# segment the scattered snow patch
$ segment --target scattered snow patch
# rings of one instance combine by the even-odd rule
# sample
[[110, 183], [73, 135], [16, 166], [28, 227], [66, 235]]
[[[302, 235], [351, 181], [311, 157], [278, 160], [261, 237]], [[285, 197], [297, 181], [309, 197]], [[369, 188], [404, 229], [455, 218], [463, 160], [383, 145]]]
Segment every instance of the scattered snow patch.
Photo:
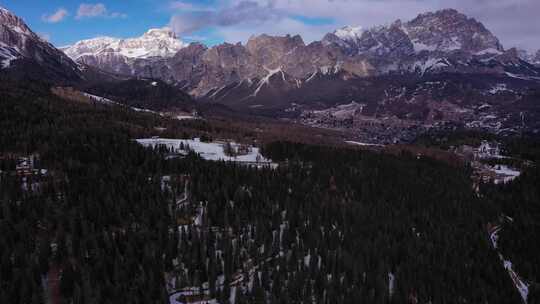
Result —
[[378, 144], [365, 143], [361, 142], [353, 141], [344, 141], [348, 144], [360, 146], [365, 146], [380, 147], [384, 147], [384, 145]]
[[502, 83], [499, 83], [492, 87], [488, 92], [493, 95], [498, 94], [496, 93], [508, 91], [509, 92], [513, 92], [512, 90], [508, 89], [506, 84]]

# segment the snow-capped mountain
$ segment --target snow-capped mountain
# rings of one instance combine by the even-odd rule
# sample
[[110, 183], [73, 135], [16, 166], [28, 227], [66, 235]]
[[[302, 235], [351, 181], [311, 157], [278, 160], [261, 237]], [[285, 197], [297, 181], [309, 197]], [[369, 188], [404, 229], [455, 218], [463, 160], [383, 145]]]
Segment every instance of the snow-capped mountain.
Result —
[[348, 26], [337, 30], [333, 33], [327, 35], [322, 41], [326, 44], [336, 43], [340, 41], [358, 54], [369, 54], [375, 52], [379, 54], [386, 54], [399, 49], [405, 54], [418, 53], [426, 51], [432, 52], [436, 51], [441, 52], [464, 51], [472, 54], [483, 53], [501, 54], [504, 50], [498, 39], [478, 21], [452, 9], [422, 14], [410, 21], [404, 23], [399, 20], [388, 26], [379, 26], [364, 30], [359, 27]]
[[23, 20], [6, 9], [0, 7], [0, 69], [4, 70], [8, 70], [13, 74], [22, 74], [20, 70], [24, 70], [31, 74], [45, 78], [63, 79], [63, 80], [80, 78], [80, 72], [76, 64], [62, 52], [33, 32], [26, 24]]
[[497, 38], [481, 23], [453, 9], [449, 9], [423, 14], [408, 22], [396, 21], [386, 26], [379, 26], [367, 29], [352, 26], [344, 27], [326, 35], [322, 40], [306, 44], [299, 35], [278, 37], [265, 35], [251, 37], [245, 45], [226, 43], [209, 48], [197, 43], [187, 46], [178, 40], [169, 29], [152, 30], [139, 38], [127, 39], [99, 38], [82, 41], [63, 50], [78, 62], [110, 72], [132, 76], [158, 78], [170, 83], [177, 84], [198, 96], [205, 96], [214, 89], [225, 87], [243, 80], [264, 78], [269, 70], [280, 68], [287, 74], [297, 79], [305, 79], [321, 70], [338, 70], [361, 77], [381, 75], [392, 73], [412, 73], [419, 74], [447, 72], [456, 73], [490, 73], [540, 76], [511, 51], [506, 51]]
[[535, 53], [531, 53], [527, 51], [522, 49], [519, 49], [517, 50], [519, 58], [533, 65], [540, 66], [540, 50], [539, 50]]
[[141, 37], [124, 39], [108, 37], [101, 37], [80, 41], [71, 46], [63, 47], [62, 50], [70, 57], [75, 60], [86, 57], [95, 56], [109, 56], [112, 54], [123, 56], [129, 58], [173, 57], [180, 49], [188, 46], [177, 38], [174, 32], [169, 28], [162, 28], [160, 29], [151, 29], [145, 33]]
[[61, 48], [65, 53], [74, 60], [85, 65], [93, 66], [108, 72], [122, 74], [131, 76], [158, 77], [164, 79], [163, 74], [155, 75], [149, 71], [156, 65], [158, 61], [171, 58], [180, 50], [188, 46], [176, 37], [175, 33], [169, 28], [162, 28], [160, 29], [151, 29], [140, 37], [123, 39], [108, 37], [101, 37], [79, 41], [73, 45]]
[[357, 27], [353, 26], [346, 26], [342, 28], [335, 31], [334, 34], [339, 38], [343, 40], [354, 41], [360, 39], [364, 31], [362, 27], [358, 26]]

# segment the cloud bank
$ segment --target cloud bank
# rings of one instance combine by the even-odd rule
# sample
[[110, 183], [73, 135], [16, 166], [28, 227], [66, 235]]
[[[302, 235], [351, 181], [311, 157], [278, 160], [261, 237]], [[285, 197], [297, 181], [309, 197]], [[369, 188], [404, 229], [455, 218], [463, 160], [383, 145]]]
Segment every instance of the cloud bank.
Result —
[[63, 8], [59, 8], [55, 13], [48, 15], [44, 15], [42, 16], [42, 20], [48, 23], [56, 23], [60, 22], [66, 18], [69, 14], [67, 10]]
[[105, 18], [124, 18], [128, 16], [122, 13], [114, 12], [110, 13], [106, 7], [103, 3], [90, 4], [86, 3], [82, 3], [79, 7], [77, 12], [76, 19], [94, 18], [98, 17]]

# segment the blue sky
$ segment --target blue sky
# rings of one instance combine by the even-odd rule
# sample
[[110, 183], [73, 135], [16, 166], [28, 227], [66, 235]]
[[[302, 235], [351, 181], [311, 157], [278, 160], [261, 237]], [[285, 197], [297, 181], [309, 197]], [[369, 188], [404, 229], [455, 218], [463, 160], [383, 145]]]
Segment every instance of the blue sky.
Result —
[[408, 20], [420, 13], [449, 7], [457, 9], [482, 22], [500, 38], [505, 47], [516, 46], [530, 50], [540, 49], [540, 20], [536, 15], [540, 8], [540, 1], [536, 0], [95, 0], [0, 0], [0, 4], [24, 19], [34, 31], [45, 37], [58, 46], [70, 44], [79, 40], [104, 35], [123, 38], [139, 36], [150, 28], [169, 26], [186, 42], [199, 41], [208, 45], [213, 45], [225, 41], [233, 43], [246, 41], [251, 35], [264, 33], [276, 35], [300, 34], [306, 42], [321, 39], [324, 34], [346, 25], [369, 27], [381, 24], [387, 24], [397, 19]]
[[[8, 9], [24, 19], [35, 32], [47, 38], [54, 44], [58, 46], [67, 45], [82, 39], [92, 38], [97, 36], [128, 37], [139, 36], [151, 28], [160, 28], [168, 25], [172, 16], [179, 12], [170, 8], [170, 2], [164, 1], [138, 0], [125, 0], [121, 1], [107, 0], [95, 2], [84, 2], [61, 0], [0, 0], [0, 5]], [[223, 39], [214, 35], [212, 28], [205, 28], [192, 33], [186, 38], [205, 38], [205, 43], [212, 44], [221, 43]], [[90, 8], [87, 15], [78, 13], [82, 3], [95, 6], [102, 4], [97, 10]], [[211, 6], [211, 0], [206, 1], [190, 1], [199, 5], [206, 3]], [[51, 17], [60, 11], [67, 12], [58, 14], [56, 19]], [[191, 42], [194, 39], [182, 39]]]

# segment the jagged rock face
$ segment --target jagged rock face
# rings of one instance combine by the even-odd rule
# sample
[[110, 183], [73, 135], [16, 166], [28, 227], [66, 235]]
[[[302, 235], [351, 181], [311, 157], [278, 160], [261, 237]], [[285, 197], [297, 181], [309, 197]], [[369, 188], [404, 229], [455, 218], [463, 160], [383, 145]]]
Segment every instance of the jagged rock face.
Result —
[[0, 6], [0, 69], [4, 69], [16, 74], [29, 76], [29, 74], [50, 80], [75, 80], [80, 78], [80, 72], [76, 64], [68, 57], [49, 43], [30, 30], [23, 20]]
[[350, 27], [346, 27], [324, 37], [323, 44], [338, 46], [351, 56], [358, 56], [368, 58], [369, 63], [374, 66], [379, 73], [398, 72], [419, 72], [423, 74], [427, 72], [448, 71], [456, 72], [460, 70], [470, 72], [474, 71], [485, 72], [484, 67], [472, 66], [470, 63], [473, 58], [483, 59], [503, 54], [504, 50], [497, 38], [480, 23], [454, 10], [449, 9], [431, 13], [422, 14], [408, 22], [404, 23], [399, 20], [388, 26], [381, 26], [366, 30]]
[[293, 37], [289, 36], [281, 37], [273, 37], [266, 35], [260, 35], [262, 36], [253, 37], [247, 42], [246, 47], [247, 50], [253, 58], [254, 64], [271, 69], [279, 68], [292, 57], [301, 49], [305, 47], [305, 44], [301, 37], [297, 35]]
[[181, 87], [189, 91], [193, 90], [196, 84], [200, 83], [205, 74], [206, 70], [202, 63], [202, 59], [208, 47], [198, 43], [192, 43], [187, 47], [182, 49], [172, 58], [171, 58], [169, 63], [171, 74], [167, 79], [170, 82], [175, 82], [179, 83]]
[[266, 77], [270, 71], [279, 69], [291, 77], [301, 79], [320, 70], [326, 70], [343, 69], [360, 76], [369, 75], [373, 69], [367, 62], [351, 58], [345, 55], [340, 49], [333, 46], [323, 46], [319, 41], [306, 46], [300, 36], [273, 37], [266, 35], [262, 35], [249, 40], [246, 46], [239, 44], [223, 44], [207, 49], [200, 45], [193, 45], [178, 52], [176, 56], [169, 63], [173, 71], [174, 79], [190, 88], [192, 93], [199, 96], [207, 94], [212, 88], [221, 88], [248, 79], [252, 80]]
[[420, 44], [431, 50], [444, 51], [461, 50], [466, 52], [475, 53], [487, 50], [492, 50], [503, 51], [503, 48], [498, 39], [479, 22], [460, 13], [452, 9], [448, 9], [432, 13], [422, 14], [404, 25], [406, 31], [412, 42]]

